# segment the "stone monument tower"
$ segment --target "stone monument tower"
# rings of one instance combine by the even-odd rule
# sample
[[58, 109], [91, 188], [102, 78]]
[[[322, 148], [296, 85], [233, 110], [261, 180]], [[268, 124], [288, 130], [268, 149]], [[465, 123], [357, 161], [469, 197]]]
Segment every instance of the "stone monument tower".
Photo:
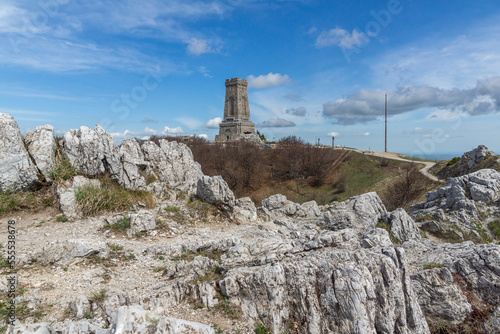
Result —
[[260, 139], [255, 133], [255, 126], [250, 117], [250, 112], [247, 89], [248, 84], [246, 79], [234, 78], [232, 79], [227, 79], [225, 83], [226, 89], [224, 112], [224, 118], [219, 126], [220, 128], [219, 135], [216, 135], [215, 140], [217, 142], [231, 141], [244, 138], [252, 140]]

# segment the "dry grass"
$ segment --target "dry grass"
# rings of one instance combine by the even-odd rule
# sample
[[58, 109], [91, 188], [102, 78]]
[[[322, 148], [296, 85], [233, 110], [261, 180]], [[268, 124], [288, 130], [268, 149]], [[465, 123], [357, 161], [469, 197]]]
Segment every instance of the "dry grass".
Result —
[[49, 176], [53, 179], [54, 183], [58, 183], [63, 182], [70, 179], [78, 174], [75, 169], [71, 164], [68, 158], [64, 156], [59, 155], [52, 171]]
[[139, 201], [145, 203], [147, 208], [154, 208], [155, 202], [153, 195], [151, 193], [144, 191], [136, 191], [128, 190], [120, 186], [109, 178], [107, 174], [99, 178], [102, 184], [100, 187], [92, 186], [87, 186], [79, 188], [75, 191], [76, 200], [84, 216], [94, 216], [104, 212], [112, 212], [128, 210]]
[[16, 211], [25, 210], [36, 212], [46, 207], [54, 207], [56, 200], [52, 188], [48, 187], [45, 187], [41, 189], [33, 192], [16, 192], [8, 191], [0, 193], [0, 217]]

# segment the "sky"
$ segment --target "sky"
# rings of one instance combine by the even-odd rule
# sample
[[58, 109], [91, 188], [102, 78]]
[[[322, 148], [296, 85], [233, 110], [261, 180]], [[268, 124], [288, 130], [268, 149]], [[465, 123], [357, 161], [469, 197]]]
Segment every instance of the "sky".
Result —
[[270, 140], [294, 135], [312, 143], [333, 144], [357, 148], [384, 150], [384, 96], [388, 98], [388, 151], [415, 155], [452, 154], [471, 150], [481, 144], [500, 154], [500, 4], [499, 0], [465, 1], [390, 0], [386, 1], [277, 0], [121, 0], [0, 0], [0, 112], [13, 115], [24, 134], [40, 125], [52, 124], [58, 136], [71, 129], [99, 124], [119, 142], [125, 137], [147, 137], [151, 135], [199, 135], [213, 141], [223, 114], [226, 79], [237, 77], [247, 79], [251, 116], [256, 128]]

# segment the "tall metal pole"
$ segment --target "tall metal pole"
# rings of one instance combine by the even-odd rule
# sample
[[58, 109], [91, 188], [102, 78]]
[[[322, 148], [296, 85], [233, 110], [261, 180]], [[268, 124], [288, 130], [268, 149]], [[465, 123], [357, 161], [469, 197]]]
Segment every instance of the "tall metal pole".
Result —
[[387, 152], [387, 94], [385, 94], [385, 152]]

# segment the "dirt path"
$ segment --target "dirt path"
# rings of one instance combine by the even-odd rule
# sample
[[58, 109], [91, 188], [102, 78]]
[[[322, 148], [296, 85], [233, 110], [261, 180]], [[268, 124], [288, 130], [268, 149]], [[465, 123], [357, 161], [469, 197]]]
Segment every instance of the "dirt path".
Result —
[[[377, 151], [369, 150], [355, 150], [361, 153], [395, 160], [410, 162], [412, 160], [401, 158], [398, 153], [386, 152]], [[432, 180], [438, 182], [443, 182], [445, 181], [439, 179], [435, 176], [429, 173], [429, 169], [433, 167], [435, 164], [434, 162], [416, 161], [418, 163], [426, 165], [421, 169], [420, 170], [421, 173]]]

